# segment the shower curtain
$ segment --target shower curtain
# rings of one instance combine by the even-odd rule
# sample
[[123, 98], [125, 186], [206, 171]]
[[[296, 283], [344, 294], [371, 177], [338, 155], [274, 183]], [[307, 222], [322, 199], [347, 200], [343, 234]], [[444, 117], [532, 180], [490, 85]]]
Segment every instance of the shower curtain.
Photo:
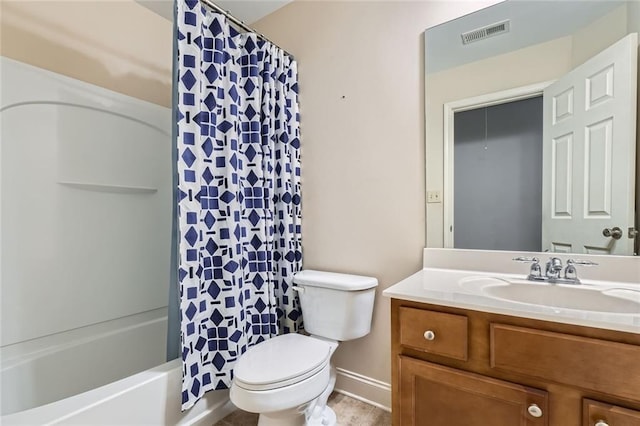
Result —
[[253, 345], [278, 334], [299, 331], [301, 318], [297, 296], [292, 290], [292, 275], [301, 269], [300, 150], [296, 62], [279, 48], [251, 33], [237, 33], [224, 16], [207, 9], [197, 1], [177, 0], [178, 72], [178, 101], [177, 112], [179, 264], [181, 335], [183, 370], [182, 408], [188, 410], [207, 390], [229, 388], [233, 377], [233, 367], [240, 355]]

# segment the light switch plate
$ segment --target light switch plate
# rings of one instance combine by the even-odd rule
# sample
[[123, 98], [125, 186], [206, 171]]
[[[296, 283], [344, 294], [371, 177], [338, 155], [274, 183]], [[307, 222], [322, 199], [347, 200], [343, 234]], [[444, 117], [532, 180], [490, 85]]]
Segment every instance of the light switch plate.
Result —
[[427, 191], [427, 203], [441, 203], [442, 201], [442, 195], [441, 191], [436, 190], [434, 191]]

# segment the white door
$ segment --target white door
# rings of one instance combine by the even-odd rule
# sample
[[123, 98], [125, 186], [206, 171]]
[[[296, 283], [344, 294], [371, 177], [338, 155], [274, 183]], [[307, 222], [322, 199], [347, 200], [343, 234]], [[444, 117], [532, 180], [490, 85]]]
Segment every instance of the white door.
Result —
[[[628, 237], [628, 229], [634, 226], [637, 62], [638, 37], [636, 33], [627, 36], [567, 74], [544, 90], [543, 110], [543, 178], [542, 249], [552, 252], [563, 252], [628, 255], [633, 254], [634, 239]], [[619, 227], [623, 234], [620, 239], [603, 236], [603, 230]]]

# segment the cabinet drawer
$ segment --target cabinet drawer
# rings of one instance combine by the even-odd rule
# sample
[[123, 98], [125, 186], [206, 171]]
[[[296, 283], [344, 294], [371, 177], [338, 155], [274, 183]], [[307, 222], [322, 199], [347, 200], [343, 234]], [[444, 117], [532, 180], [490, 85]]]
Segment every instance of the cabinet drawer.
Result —
[[465, 361], [467, 360], [467, 318], [464, 316], [411, 308], [400, 307], [400, 341], [401, 345], [431, 353]]
[[640, 346], [519, 327], [492, 323], [490, 327], [491, 349], [491, 367], [503, 371], [539, 378], [634, 400], [640, 395]]
[[583, 426], [605, 426], [603, 425], [614, 426], [636, 426], [640, 425], [640, 411], [632, 410], [587, 399], [583, 399]]

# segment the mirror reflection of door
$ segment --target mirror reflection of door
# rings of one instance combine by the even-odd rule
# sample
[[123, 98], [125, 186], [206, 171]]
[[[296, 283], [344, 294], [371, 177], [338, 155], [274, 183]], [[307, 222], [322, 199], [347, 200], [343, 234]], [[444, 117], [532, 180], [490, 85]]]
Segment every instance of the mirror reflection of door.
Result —
[[632, 33], [566, 74], [544, 89], [543, 96], [508, 102], [492, 102], [490, 106], [454, 113], [453, 152], [454, 172], [453, 247], [469, 249], [515, 250], [628, 255], [634, 254], [634, 237], [628, 233], [634, 226], [635, 181], [628, 176], [635, 176], [636, 130], [637, 34]]
[[542, 249], [556, 252], [629, 255], [634, 251], [634, 239], [626, 235], [634, 225], [634, 180], [627, 177], [635, 175], [636, 138], [636, 93], [638, 36], [632, 33], [590, 59], [559, 79], [544, 90], [544, 124]]
[[[640, 254], [640, 241], [636, 230], [640, 229], [640, 173], [635, 171], [640, 157], [640, 135], [636, 130], [638, 115], [638, 100], [637, 47], [635, 40], [628, 44], [630, 60], [597, 61], [597, 57], [630, 34], [640, 33], [640, 0], [557, 1], [507, 0], [442, 25], [429, 28], [425, 33], [425, 130], [427, 202], [426, 207], [427, 247], [471, 247], [488, 250], [505, 249], [624, 255]], [[512, 182], [484, 185], [487, 195], [477, 196], [466, 210], [473, 221], [466, 228], [457, 210], [465, 200], [456, 194], [454, 146], [456, 113], [542, 96], [546, 88], [556, 82], [558, 91], [546, 96], [556, 97], [556, 124], [552, 122], [550, 112], [546, 121], [559, 129], [544, 146], [543, 153], [555, 152], [555, 157], [542, 155], [540, 164], [550, 172], [555, 167], [554, 188], [547, 173], [541, 187], [554, 197], [540, 197], [548, 203], [539, 207], [542, 222], [537, 249], [527, 244], [518, 247], [510, 242], [523, 238], [522, 231], [509, 226], [525, 219], [517, 210], [508, 213], [507, 195], [488, 204], [488, 200], [516, 185]], [[584, 70], [581, 78], [573, 82], [572, 113], [568, 113], [569, 97], [560, 86], [581, 71], [581, 67], [589, 62], [595, 65], [592, 69]], [[629, 149], [622, 160], [614, 159], [625, 144], [619, 140], [628, 129], [620, 117], [630, 117], [628, 131]], [[508, 179], [515, 179], [523, 170], [514, 170], [511, 163], [504, 162], [500, 167], [512, 169]], [[569, 143], [567, 128], [570, 122], [576, 125]], [[619, 110], [606, 117], [604, 111], [612, 107]], [[479, 190], [482, 178], [476, 175], [475, 188]], [[480, 239], [487, 241], [486, 245], [472, 243]], [[628, 70], [629, 79], [618, 78]], [[485, 237], [471, 238], [476, 231]], [[489, 109], [489, 134], [491, 130], [491, 109]], [[467, 34], [479, 35], [472, 42]], [[635, 147], [631, 131], [636, 133]], [[626, 101], [619, 96], [631, 95]]]
[[541, 251], [542, 199], [542, 141], [543, 129], [542, 120], [543, 104], [541, 95], [537, 97], [459, 112], [454, 114], [454, 179], [455, 185], [454, 206], [454, 247], [468, 249], [511, 250]]

